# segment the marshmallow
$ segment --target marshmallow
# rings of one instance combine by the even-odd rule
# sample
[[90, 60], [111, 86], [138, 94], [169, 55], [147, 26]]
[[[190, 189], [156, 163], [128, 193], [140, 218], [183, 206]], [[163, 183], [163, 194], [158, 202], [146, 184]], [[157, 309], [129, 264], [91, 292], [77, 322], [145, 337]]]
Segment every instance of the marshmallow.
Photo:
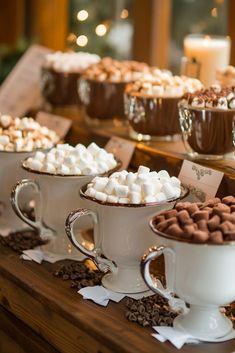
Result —
[[129, 198], [119, 198], [118, 202], [120, 203], [124, 203], [125, 204], [129, 203]]
[[102, 192], [97, 191], [96, 190], [95, 195], [94, 197], [98, 200], [104, 202], [107, 200], [107, 195], [106, 194]]
[[43, 152], [39, 151], [38, 150], [35, 154], [34, 158], [39, 161], [42, 162], [44, 160], [45, 156], [45, 154]]
[[108, 195], [107, 198], [107, 202], [112, 203], [117, 203], [119, 200], [117, 196], [113, 195]]
[[108, 182], [105, 186], [105, 192], [109, 193], [107, 194], [112, 194], [114, 192], [115, 186], [119, 185], [118, 184], [117, 180], [110, 178]]
[[154, 193], [154, 184], [153, 184], [149, 182], [145, 183], [143, 185], [143, 193], [145, 197], [150, 196], [152, 196]]
[[155, 195], [156, 201], [157, 202], [162, 202], [167, 200], [167, 199], [166, 195], [162, 192], [160, 192]]
[[100, 148], [96, 143], [92, 142], [89, 146], [88, 144], [87, 150], [94, 156], [100, 151]]
[[[163, 170], [159, 172], [150, 172], [149, 169], [139, 168], [139, 170], [135, 173], [124, 171], [114, 173], [108, 177], [95, 177], [88, 185], [86, 194], [89, 195], [90, 188], [94, 189], [97, 193], [105, 194], [107, 197], [106, 201], [111, 203], [130, 204], [150, 203], [167, 201], [165, 200], [179, 197], [181, 192], [180, 183], [179, 179], [175, 177], [170, 178], [170, 177], [167, 171]], [[104, 196], [98, 194], [99, 200], [104, 199]], [[136, 181], [131, 183], [132, 179]], [[150, 173], [152, 177], [149, 177]]]
[[10, 140], [8, 136], [4, 135], [1, 135], [0, 138], [0, 144], [3, 144], [1, 145], [6, 146], [8, 143], [9, 145]]
[[125, 197], [124, 198], [128, 195], [129, 190], [128, 186], [122, 185], [118, 185], [114, 187], [116, 195], [117, 196], [121, 198]]
[[47, 149], [52, 147], [59, 139], [55, 132], [44, 127], [31, 118], [25, 117], [21, 119], [12, 117], [7, 115], [0, 115], [0, 144], [4, 146], [3, 150], [10, 151], [23, 152], [21, 151], [30, 152], [39, 148], [43, 148]]
[[166, 170], [162, 170], [158, 172], [158, 177], [161, 178], [161, 177], [164, 178], [162, 177], [166, 178], [170, 178], [169, 174]]
[[67, 165], [61, 164], [58, 169], [58, 174], [66, 175], [70, 174], [70, 170], [69, 167], [65, 166]]
[[134, 173], [130, 172], [126, 177], [127, 184], [130, 185], [134, 183], [136, 179], [136, 175]]
[[169, 183], [167, 182], [163, 184], [162, 188], [162, 192], [164, 192], [164, 195], [165, 193], [167, 199], [170, 199], [175, 197], [175, 188]]
[[148, 174], [150, 172], [150, 168], [149, 168], [145, 166], [139, 166], [138, 171], [137, 170], [138, 175], [141, 174]]
[[71, 73], [79, 73], [88, 67], [92, 64], [98, 63], [100, 61], [100, 57], [98, 56], [99, 55], [82, 52], [56, 52], [48, 54], [45, 57], [45, 61], [44, 66], [58, 72]]
[[96, 190], [93, 188], [91, 187], [87, 189], [85, 193], [86, 195], [92, 197], [92, 198], [95, 197], [96, 194]]
[[130, 197], [131, 203], [136, 204], [142, 203], [141, 202], [141, 194], [137, 192], [130, 192]]
[[[45, 153], [39, 151], [34, 155], [33, 159], [41, 162], [41, 172], [45, 172], [53, 174], [72, 175], [90, 175], [101, 174], [106, 173], [110, 169], [108, 164], [103, 161], [103, 157], [105, 154], [108, 155], [108, 159], [111, 161], [112, 159], [112, 165], [115, 166], [118, 164], [112, 154], [107, 154], [105, 150], [104, 154], [100, 154], [101, 158], [100, 160], [98, 154], [93, 155], [87, 150], [85, 146], [79, 144], [75, 147], [73, 147], [68, 144], [59, 144], [54, 148], [52, 148], [49, 152]], [[30, 161], [27, 160], [24, 162], [24, 166], [29, 167]], [[96, 145], [99, 149], [99, 152], [103, 150]]]
[[52, 163], [48, 162], [46, 163], [44, 168], [45, 172], [52, 174], [54, 174], [56, 169], [54, 165]]

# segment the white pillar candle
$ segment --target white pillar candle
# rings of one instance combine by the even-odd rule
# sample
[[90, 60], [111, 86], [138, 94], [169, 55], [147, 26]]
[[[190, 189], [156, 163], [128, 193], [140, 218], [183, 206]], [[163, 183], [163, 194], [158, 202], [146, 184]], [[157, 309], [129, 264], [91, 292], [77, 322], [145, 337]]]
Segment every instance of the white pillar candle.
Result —
[[[184, 53], [189, 62], [195, 59], [199, 66], [199, 78], [206, 87], [208, 87], [215, 82], [216, 78], [216, 69], [225, 69], [229, 63], [230, 57], [230, 41], [229, 37], [218, 36], [200, 35], [188, 35], [184, 40]], [[190, 76], [190, 73], [187, 74]]]

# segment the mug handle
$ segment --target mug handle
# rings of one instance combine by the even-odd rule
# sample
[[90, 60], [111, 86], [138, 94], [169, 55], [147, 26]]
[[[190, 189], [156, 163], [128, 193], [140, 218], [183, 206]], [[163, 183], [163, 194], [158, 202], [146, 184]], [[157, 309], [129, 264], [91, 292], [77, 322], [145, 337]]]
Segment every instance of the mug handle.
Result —
[[174, 297], [172, 291], [169, 287], [169, 284], [165, 289], [160, 281], [153, 278], [150, 273], [150, 263], [161, 255], [169, 255], [170, 260], [172, 263], [171, 270], [175, 269], [175, 253], [173, 249], [168, 247], [160, 246], [158, 247], [154, 246], [149, 249], [148, 253], [143, 256], [141, 263], [141, 272], [144, 279], [146, 283], [152, 291], [167, 299], [170, 306], [174, 311], [179, 311], [185, 314], [189, 310], [183, 300]]
[[39, 194], [40, 203], [40, 210], [42, 207], [42, 201], [40, 188], [37, 182], [33, 180], [28, 179], [24, 179], [22, 180], [17, 182], [13, 188], [11, 194], [11, 201], [12, 207], [17, 216], [24, 222], [39, 232], [39, 235], [42, 240], [50, 240], [54, 238], [54, 234], [53, 230], [49, 228], [44, 226], [43, 223], [41, 216], [41, 212], [40, 211], [39, 219], [34, 221], [28, 218], [21, 210], [19, 206], [19, 195], [21, 191], [25, 188], [29, 186], [33, 187], [34, 191]]
[[[82, 243], [77, 240], [74, 234], [74, 225], [76, 221], [80, 218], [84, 216], [91, 216], [93, 221], [95, 233], [99, 232], [97, 228], [98, 222], [98, 218], [96, 213], [91, 210], [84, 208], [79, 208], [79, 209], [72, 211], [68, 216], [66, 220], [65, 226], [65, 230], [68, 237], [74, 246], [87, 257], [91, 259], [95, 263], [99, 270], [105, 273], [109, 271], [113, 273], [117, 273], [117, 268], [116, 264], [112, 261], [108, 259], [103, 255], [99, 244], [95, 244], [95, 248], [93, 250], [89, 250], [82, 245]], [[95, 239], [101, 239], [98, 233]]]

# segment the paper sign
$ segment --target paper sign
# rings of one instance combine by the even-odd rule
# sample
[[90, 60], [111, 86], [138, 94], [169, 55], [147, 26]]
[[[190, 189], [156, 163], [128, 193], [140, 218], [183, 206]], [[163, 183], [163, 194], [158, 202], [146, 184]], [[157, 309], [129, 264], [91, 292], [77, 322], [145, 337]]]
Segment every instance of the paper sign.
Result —
[[191, 192], [198, 200], [203, 201], [210, 198], [215, 196], [224, 174], [224, 173], [215, 170], [210, 168], [205, 167], [190, 161], [184, 160], [178, 177], [184, 185], [188, 186]]
[[52, 52], [47, 48], [37, 45], [32, 45], [21, 58], [1, 86], [0, 91], [0, 113], [9, 114], [13, 116], [23, 116], [31, 109], [36, 109], [40, 104], [42, 100], [40, 90], [40, 71], [45, 58], [45, 54]]
[[112, 137], [108, 142], [105, 147], [105, 149], [109, 152], [113, 153], [117, 158], [121, 160], [122, 164], [121, 168], [119, 169], [127, 169], [135, 149], [136, 143], [128, 140], [126, 140], [116, 136], [112, 136]]
[[65, 137], [69, 130], [71, 126], [72, 122], [70, 119], [57, 115], [56, 115], [41, 111], [39, 111], [36, 116], [36, 121], [41, 124], [39, 125], [45, 126], [50, 129], [55, 131], [62, 140]]

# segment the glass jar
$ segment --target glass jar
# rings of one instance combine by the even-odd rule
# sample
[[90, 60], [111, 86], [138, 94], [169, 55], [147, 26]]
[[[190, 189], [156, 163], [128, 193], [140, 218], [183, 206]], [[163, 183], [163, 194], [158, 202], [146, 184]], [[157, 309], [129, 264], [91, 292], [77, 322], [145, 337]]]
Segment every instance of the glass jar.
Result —
[[85, 118], [88, 125], [115, 124], [113, 125], [121, 124], [125, 122], [124, 106], [124, 93], [127, 83], [125, 82], [119, 82], [101, 81], [89, 79], [81, 77], [78, 85], [79, 95], [85, 109]]
[[151, 97], [139, 94], [129, 94], [125, 93], [125, 110], [130, 129], [130, 137], [140, 141], [156, 140], [161, 141], [172, 141], [180, 139], [180, 129], [178, 117], [178, 105], [180, 98], [178, 97]]
[[184, 144], [187, 152], [190, 157], [194, 158], [210, 160], [220, 159], [224, 157], [225, 154], [233, 152], [235, 149], [235, 109], [231, 109], [205, 108], [198, 108], [187, 106], [180, 102], [179, 107], [179, 118]]

